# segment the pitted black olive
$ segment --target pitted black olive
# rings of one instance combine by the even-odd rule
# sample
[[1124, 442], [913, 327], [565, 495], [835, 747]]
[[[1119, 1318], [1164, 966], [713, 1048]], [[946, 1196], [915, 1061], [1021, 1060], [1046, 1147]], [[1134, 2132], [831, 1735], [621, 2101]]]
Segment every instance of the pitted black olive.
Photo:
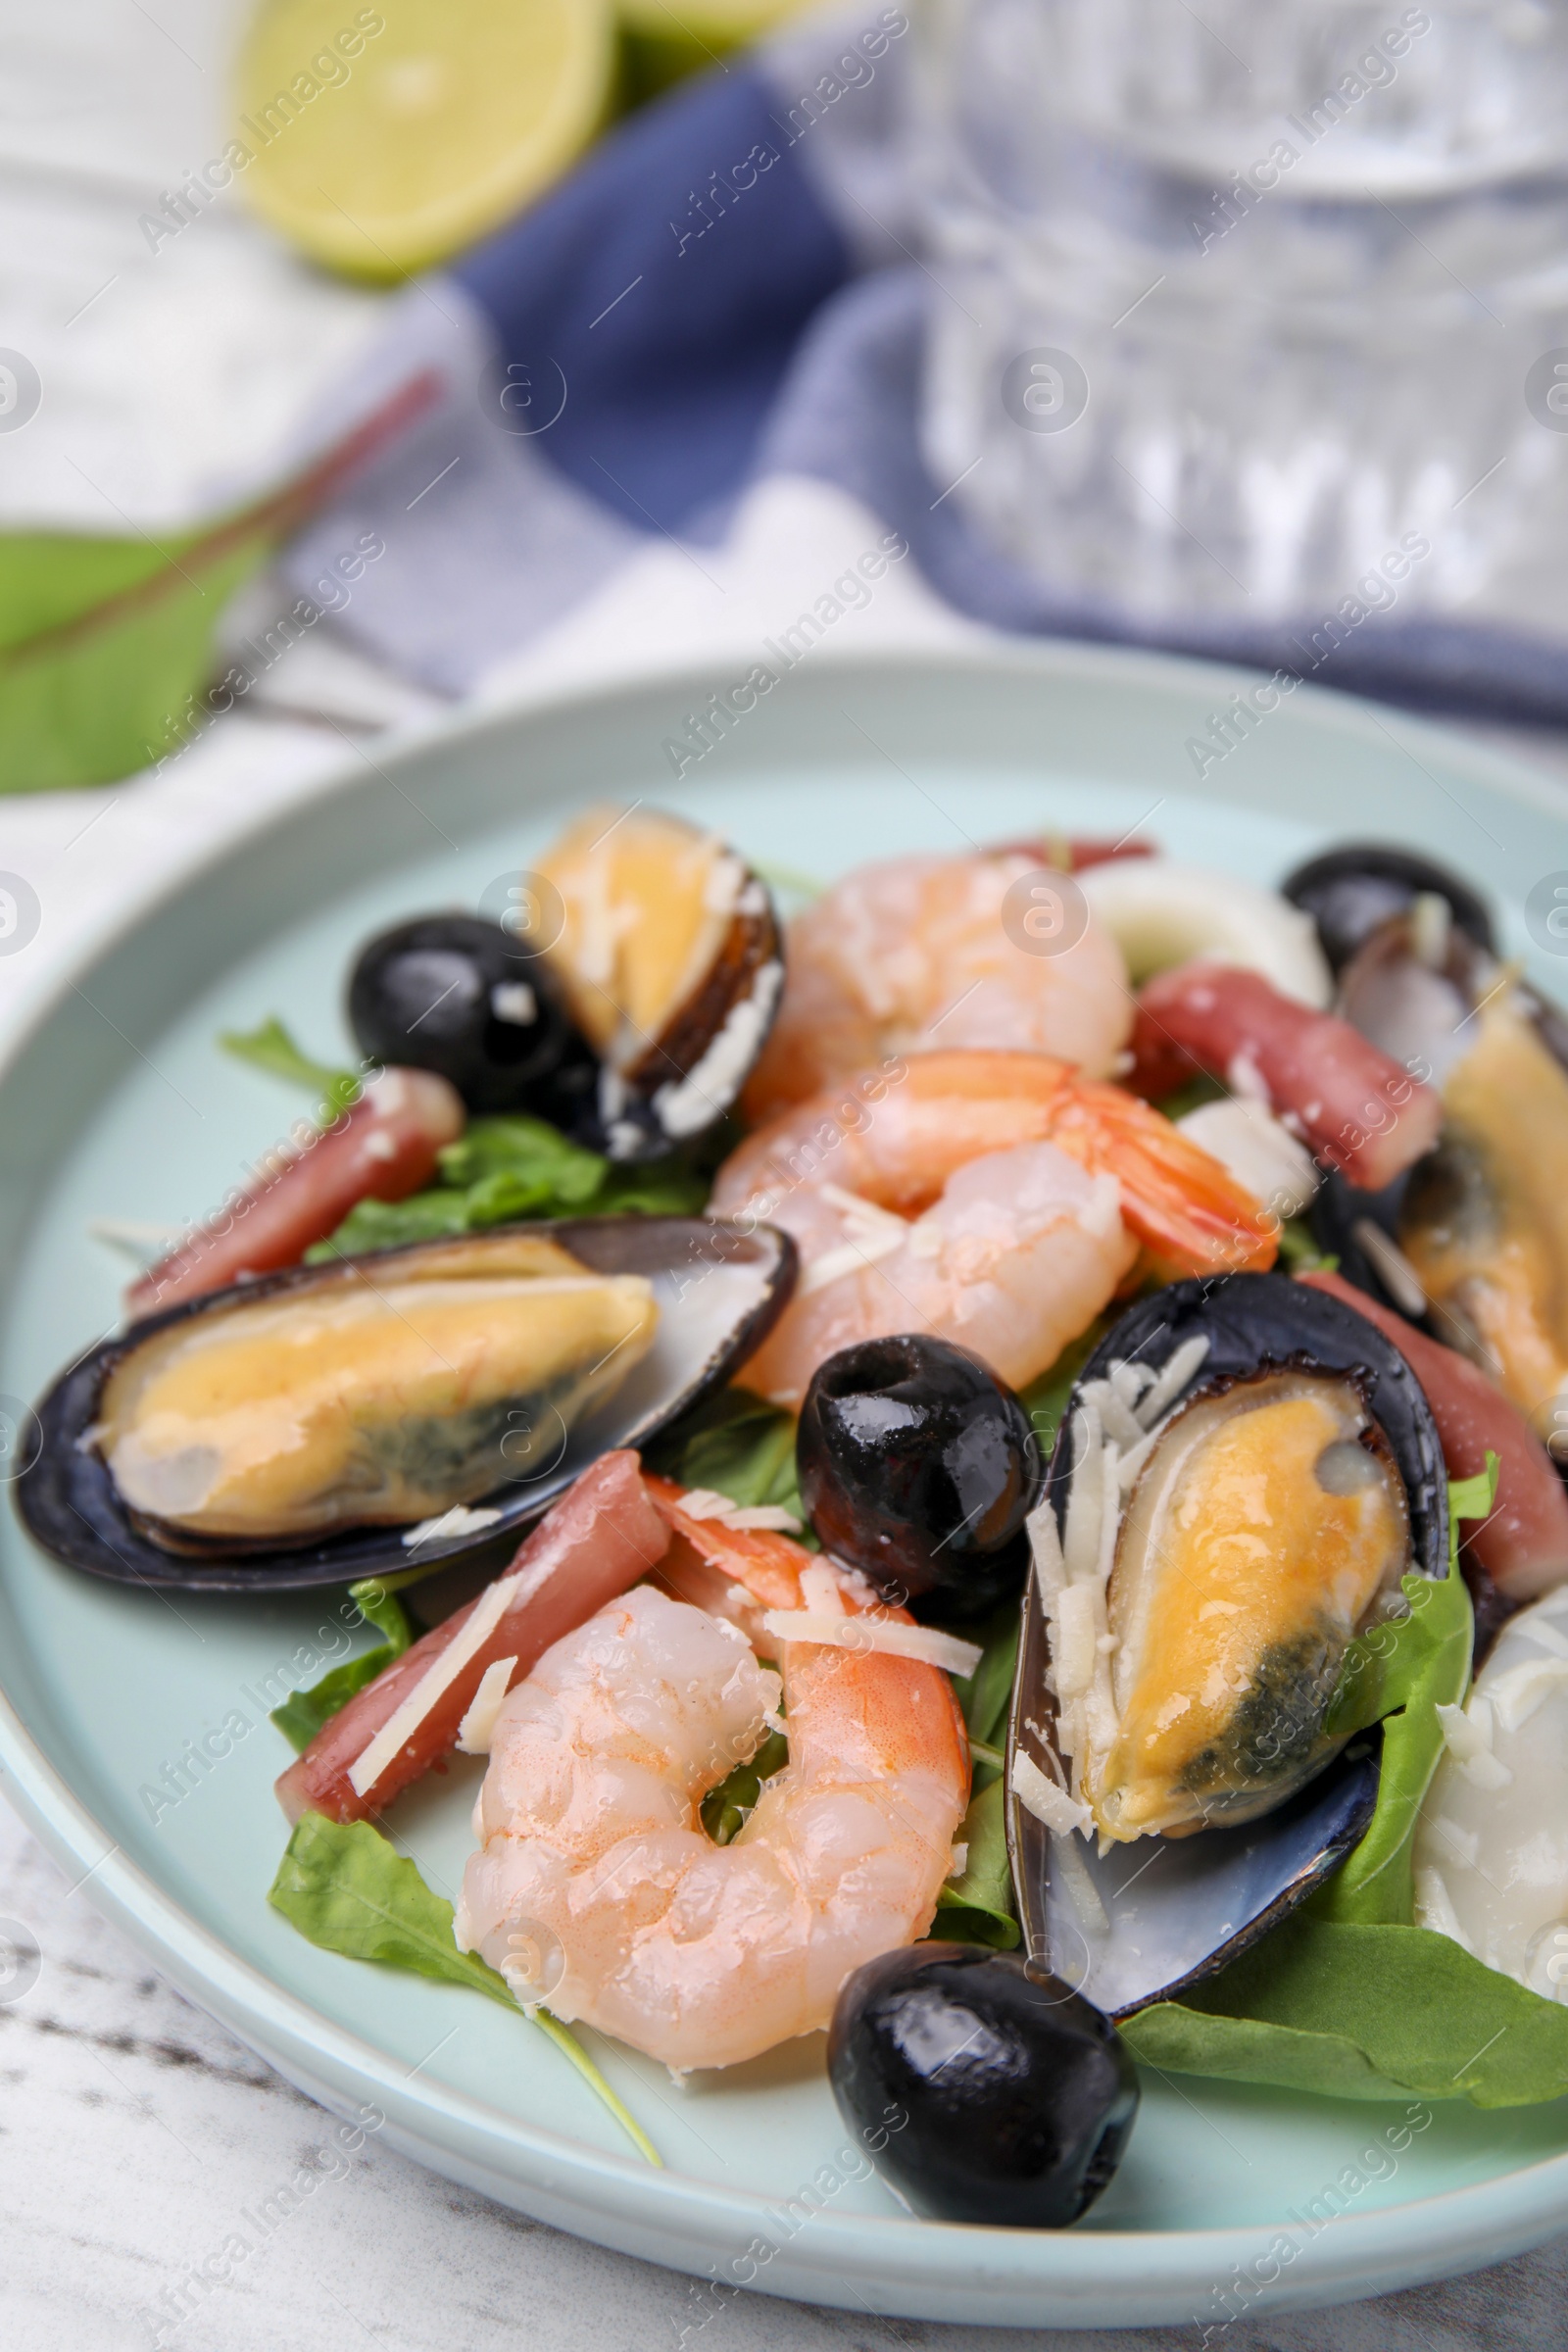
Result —
[[540, 957], [525, 954], [499, 924], [453, 912], [409, 921], [368, 941], [356, 961], [348, 991], [349, 1021], [362, 1050], [374, 1061], [432, 1069], [450, 1081], [474, 1113], [531, 1112], [570, 1127], [591, 1107], [598, 1065], [564, 1010], [553, 979]]
[[1029, 1563], [1024, 1522], [1040, 1489], [1041, 1471], [1034, 1430], [1016, 1396], [968, 1350], [933, 1337], [902, 1336], [860, 1343], [826, 1358], [812, 1377], [799, 1425], [798, 1463], [803, 1503], [822, 1545], [863, 1572], [887, 1597], [908, 1606], [920, 1618], [942, 1621], [981, 1615], [1020, 1585]]
[[1418, 896], [1435, 896], [1446, 901], [1456, 925], [1489, 954], [1496, 951], [1492, 921], [1485, 904], [1464, 882], [1440, 865], [1406, 850], [1387, 845], [1349, 842], [1318, 857], [1298, 867], [1280, 886], [1281, 894], [1312, 918], [1329, 964], [1337, 974], [1378, 927], [1391, 915], [1405, 911]]
[[1140, 2092], [1134, 2062], [1110, 2022], [1065, 1984], [1015, 1956], [969, 1944], [920, 1943], [883, 1955], [853, 1973], [839, 1995], [829, 2038], [829, 2073], [838, 2107], [896, 2189], [916, 2211], [933, 2218], [990, 2226], [1058, 2230], [1076, 2221], [1104, 2189], [1121, 2159], [1135, 2120]]

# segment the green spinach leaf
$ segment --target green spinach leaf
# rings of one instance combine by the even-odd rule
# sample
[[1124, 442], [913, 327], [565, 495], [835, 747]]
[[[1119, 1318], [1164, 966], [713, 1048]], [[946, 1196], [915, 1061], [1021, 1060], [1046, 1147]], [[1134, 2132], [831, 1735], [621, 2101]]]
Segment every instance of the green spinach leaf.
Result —
[[270, 1711], [270, 1719], [299, 1752], [306, 1748], [328, 1720], [409, 1647], [413, 1633], [403, 1606], [381, 1581], [370, 1579], [349, 1588], [349, 1597], [359, 1605], [363, 1618], [386, 1637], [381, 1644], [333, 1668], [310, 1690], [292, 1691], [280, 1706]]
[[[460, 1951], [455, 1941], [453, 1906], [426, 1886], [415, 1863], [402, 1855], [368, 1821], [344, 1825], [308, 1812], [297, 1822], [268, 1899], [309, 1940], [323, 1950], [414, 1973], [477, 1991], [518, 2013], [518, 2005], [505, 1980], [476, 1955]], [[651, 2142], [568, 2030], [542, 2008], [524, 2013], [558, 2045], [651, 2165], [662, 2162]]]
[[929, 1935], [932, 1939], [980, 1942], [1002, 1949], [1011, 1949], [1019, 1942], [1020, 1933], [1015, 1911], [1004, 1826], [1004, 1785], [999, 1774], [989, 1773], [987, 1785], [974, 1795], [958, 1833], [958, 1841], [967, 1846], [963, 1874], [944, 1885], [939, 1894], [937, 1912]]

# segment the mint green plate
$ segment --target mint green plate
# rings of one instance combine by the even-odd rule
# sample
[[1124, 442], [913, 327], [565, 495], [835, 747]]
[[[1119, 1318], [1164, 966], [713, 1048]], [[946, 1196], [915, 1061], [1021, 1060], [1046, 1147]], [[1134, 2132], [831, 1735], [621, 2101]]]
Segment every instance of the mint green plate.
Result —
[[[319, 1596], [260, 1601], [143, 1594], [78, 1577], [30, 1549], [8, 1512], [0, 1529], [0, 1751], [12, 1795], [92, 1903], [121, 1923], [181, 1987], [297, 2083], [341, 2115], [373, 2099], [392, 2141], [442, 2173], [561, 2227], [716, 2282], [912, 2318], [1066, 2327], [1189, 2323], [1361, 2296], [1500, 2259], [1568, 2226], [1568, 2103], [1484, 2115], [1459, 2102], [1406, 2112], [1152, 2076], [1123, 2170], [1084, 2225], [1058, 2236], [911, 2221], [846, 2146], [815, 2037], [678, 2089], [662, 2069], [590, 2034], [584, 2039], [666, 2157], [662, 2174], [642, 2165], [544, 2035], [478, 1997], [322, 1954], [297, 1937], [264, 1900], [285, 1837], [270, 1786], [287, 1753], [265, 1717], [270, 1697], [342, 1642]], [[1431, 727], [1303, 688], [1200, 782], [1189, 747], [1243, 677], [1165, 660], [1051, 647], [805, 667], [676, 783], [664, 744], [729, 670], [549, 705], [448, 731], [350, 771], [304, 808], [233, 835], [65, 972], [0, 1077], [0, 1390], [25, 1397], [115, 1319], [122, 1270], [86, 1230], [97, 1216], [177, 1222], [218, 1200], [296, 1112], [286, 1093], [217, 1052], [215, 1034], [277, 1012], [323, 1060], [348, 1049], [338, 1004], [350, 953], [371, 928], [426, 907], [466, 904], [531, 860], [571, 810], [602, 795], [662, 802], [725, 832], [760, 862], [830, 876], [872, 856], [1066, 829], [1115, 836], [1141, 826], [1173, 853], [1266, 882], [1326, 841], [1374, 832], [1436, 852], [1496, 898], [1518, 949], [1529, 889], [1568, 865], [1568, 802], [1538, 777]], [[461, 1871], [477, 1765], [464, 1762], [402, 1801], [395, 1824], [431, 1882], [451, 1890]], [[203, 1736], [228, 1723], [227, 1752], [160, 1803], [154, 1786]]]

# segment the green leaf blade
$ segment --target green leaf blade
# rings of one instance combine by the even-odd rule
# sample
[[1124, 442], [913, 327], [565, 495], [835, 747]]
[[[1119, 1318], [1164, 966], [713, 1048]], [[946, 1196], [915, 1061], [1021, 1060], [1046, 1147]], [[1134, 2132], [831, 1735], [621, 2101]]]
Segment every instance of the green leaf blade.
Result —
[[1188, 1992], [1181, 2003], [1156, 2004], [1123, 2027], [1135, 2055], [1171, 2072], [1203, 2073], [1342, 2096], [1416, 2095], [1428, 2100], [1465, 2099], [1485, 2109], [1540, 2103], [1568, 2093], [1568, 2007], [1543, 1998], [1432, 1931], [1405, 1926], [1329, 1922], [1298, 1914], [1215, 1979]]
[[304, 1054], [281, 1019], [272, 1014], [250, 1032], [220, 1031], [218, 1043], [227, 1054], [285, 1082], [302, 1086], [320, 1097], [319, 1123], [327, 1124], [360, 1098], [361, 1086], [356, 1074], [318, 1062]]
[[371, 1962], [478, 1991], [538, 2026], [564, 2055], [650, 2164], [662, 2167], [656, 2148], [567, 2028], [546, 2011], [522, 2011], [503, 1978], [475, 1954], [460, 1952], [455, 1940], [453, 1906], [426, 1886], [414, 1862], [403, 1856], [368, 1823], [339, 1824], [318, 1813], [305, 1813], [296, 1825], [267, 1899], [309, 1942], [341, 1956]]

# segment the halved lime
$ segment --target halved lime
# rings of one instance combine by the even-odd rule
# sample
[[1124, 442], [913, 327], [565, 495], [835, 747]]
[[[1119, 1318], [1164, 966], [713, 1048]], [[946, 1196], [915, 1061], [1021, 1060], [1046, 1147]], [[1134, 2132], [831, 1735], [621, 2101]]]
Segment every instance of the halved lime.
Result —
[[355, 276], [390, 280], [434, 265], [501, 223], [555, 181], [580, 154], [606, 120], [615, 75], [615, 29], [611, 0], [385, 0], [355, 12], [341, 0], [265, 0], [238, 61], [235, 139], [247, 160], [228, 151], [244, 193], [262, 215], [318, 261]]

